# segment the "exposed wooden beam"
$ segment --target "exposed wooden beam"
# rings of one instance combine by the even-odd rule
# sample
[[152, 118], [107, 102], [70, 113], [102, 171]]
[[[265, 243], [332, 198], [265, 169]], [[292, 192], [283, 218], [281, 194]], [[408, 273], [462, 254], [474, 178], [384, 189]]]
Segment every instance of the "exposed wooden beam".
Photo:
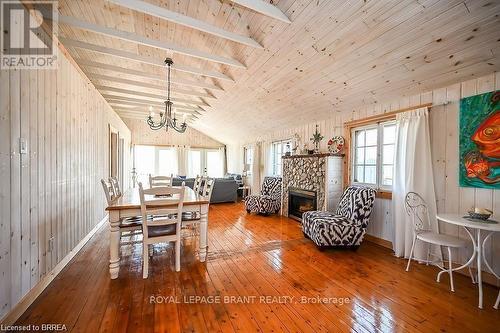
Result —
[[[126, 111], [127, 110], [114, 109], [118, 114], [118, 115], [123, 117], [126, 118], [141, 120], [146, 121], [148, 113], [137, 113]], [[186, 122], [189, 123], [193, 120], [199, 118], [195, 115], [187, 115], [186, 113]], [[183, 113], [178, 113], [181, 114]]]
[[238, 4], [244, 7], [249, 8], [264, 15], [268, 16], [289, 24], [291, 23], [290, 19], [279, 9], [275, 6], [265, 1], [261, 0], [232, 0], [233, 2]]
[[[139, 96], [157, 99], [164, 100], [166, 96], [162, 95], [161, 95], [143, 92], [113, 87], [104, 86], [100, 85], [95, 85], [95, 86], [99, 91], [103, 91], [114, 92], [123, 94]], [[205, 105], [207, 104], [203, 104], [198, 101], [194, 101], [192, 102], [189, 100], [178, 99], [172, 98], [173, 103], [174, 102], [181, 103], [200, 103], [194, 105]]]
[[[108, 94], [102, 94], [104, 98], [117, 99], [135, 101], [139, 102], [143, 102], [149, 105], [153, 102], [159, 103], [160, 104], [164, 104], [162, 100], [162, 98], [158, 97], [159, 98], [148, 97], [148, 99], [144, 99], [132, 97], [116, 95]], [[195, 106], [210, 106], [202, 102], [199, 102], [187, 100], [171, 99], [172, 102], [176, 104], [183, 104]], [[152, 101], [151, 99], [155, 99], [157, 101]]]
[[235, 59], [216, 55], [206, 52], [180, 46], [164, 41], [159, 41], [129, 32], [106, 27], [83, 21], [76, 18], [62, 15], [58, 15], [58, 24], [62, 23], [81, 29], [97, 33], [139, 44], [161, 49], [213, 62], [245, 69], [247, 67]]
[[[148, 103], [150, 104], [143, 103], [138, 103], [126, 101], [107, 99], [107, 102], [113, 107], [128, 109], [132, 108], [138, 110], [148, 110], [150, 106], [159, 112], [163, 110], [166, 106], [155, 103]], [[207, 112], [200, 108], [178, 105], [174, 105], [173, 108], [175, 110], [192, 112], [197, 114], [203, 112]]]
[[[140, 110], [125, 108], [114, 108], [115, 111], [118, 111], [132, 113], [140, 115], [146, 115], [146, 116], [150, 113], [150, 109], [144, 109]], [[196, 113], [192, 111], [182, 110], [174, 110], [175, 114], [185, 114], [191, 116], [196, 115], [200, 115], [200, 113]], [[163, 110], [153, 110], [154, 114], [158, 114]]]
[[[135, 70], [121, 67], [104, 63], [95, 62], [93, 61], [81, 58], [74, 58], [80, 66], [90, 67], [103, 69], [113, 71], [130, 75], [148, 78], [162, 81], [166, 82], [165, 74], [150, 73], [139, 70]], [[203, 88], [213, 90], [223, 90], [223, 88], [217, 86], [209, 83], [190, 80], [181, 79], [181, 78], [172, 77], [171, 82], [176, 84], [195, 87]], [[174, 70], [173, 66], [171, 70]]]
[[[118, 77], [109, 76], [98, 74], [89, 73], [87, 76], [92, 80], [102, 80], [107, 81], [134, 86], [143, 87], [150, 89], [159, 90], [165, 92], [166, 90], [166, 85], [159, 85], [151, 84], [144, 82], [125, 79]], [[192, 96], [203, 98], [216, 98], [211, 95], [206, 93], [202, 93], [194, 91], [175, 88], [171, 88], [171, 92], [174, 93]]]
[[133, 0], [107, 0], [121, 6], [169, 21], [181, 25], [204, 32], [249, 46], [262, 49], [262, 45], [250, 37], [240, 35], [217, 27], [202, 21], [166, 9], [143, 1]]
[[[150, 109], [149, 107], [146, 108], [142, 106], [132, 106], [124, 104], [121, 105], [117, 103], [116, 108], [124, 110], [134, 111], [139, 112], [148, 113]], [[175, 112], [192, 114], [201, 115], [201, 110], [197, 109], [187, 108], [181, 108], [177, 107], [173, 109], [175, 110]], [[152, 106], [152, 110], [157, 113], [165, 111], [164, 110], [164, 108], [157, 106]]]
[[[64, 46], [69, 47], [73, 47], [85, 49], [126, 59], [157, 66], [165, 68], [164, 59], [159, 59], [134, 53], [102, 46], [79, 41], [61, 37], [59, 39]], [[172, 70], [184, 72], [192, 74], [210, 77], [223, 80], [232, 81], [233, 83], [233, 80], [224, 74], [219, 72], [205, 70], [197, 68], [180, 65], [175, 63], [171, 68]]]

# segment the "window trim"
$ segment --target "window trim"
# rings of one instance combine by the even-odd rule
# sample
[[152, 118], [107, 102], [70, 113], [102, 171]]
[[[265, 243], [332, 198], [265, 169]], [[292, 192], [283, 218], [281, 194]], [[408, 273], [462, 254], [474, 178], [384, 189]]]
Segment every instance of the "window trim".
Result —
[[[376, 166], [376, 174], [377, 184], [366, 183], [360, 182], [356, 182], [353, 180], [354, 170], [350, 176], [349, 184], [352, 184], [370, 187], [375, 189], [381, 192], [392, 192], [392, 186], [382, 185], [383, 161], [384, 148], [383, 138], [384, 126], [387, 125], [389, 126], [396, 125], [395, 119], [393, 120], [385, 120], [372, 123], [360, 126], [356, 126], [351, 128], [351, 137], [353, 140], [351, 143], [351, 147], [355, 147], [356, 144], [354, 135], [356, 131], [363, 130], [373, 129], [377, 129], [377, 150], [375, 166]], [[349, 162], [353, 168], [356, 164], [355, 161], [356, 156], [354, 152], [353, 152]], [[365, 166], [367, 164], [362, 164]], [[394, 167], [394, 164], [391, 165]], [[366, 155], [366, 149], [365, 152]]]
[[[281, 171], [281, 169], [279, 174], [274, 172], [276, 171], [274, 170], [276, 165], [275, 161], [275, 157], [276, 155], [274, 150], [275, 144], [281, 143], [283, 148], [287, 143], [292, 143], [292, 139], [290, 138], [285, 138], [287, 139], [283, 139], [274, 141], [271, 142], [271, 158], [272, 156], [271, 167], [272, 165], [271, 172], [272, 176], [282, 176]], [[282, 153], [280, 158], [283, 156], [285, 152], [282, 147]], [[279, 163], [282, 167], [282, 163], [283, 162]]]
[[[388, 113], [359, 120], [344, 123], [344, 132], [346, 140], [345, 150], [344, 173], [344, 183], [346, 188], [351, 182], [353, 171], [353, 162], [354, 154], [351, 152], [352, 148], [352, 144], [354, 139], [353, 134], [354, 129], [367, 128], [372, 127], [373, 125], [397, 120], [396, 119], [396, 114], [405, 110]], [[353, 183], [368, 186], [376, 189], [376, 197], [384, 199], [392, 199], [392, 190], [385, 188], [378, 188], [378, 185], [359, 183]], [[377, 163], [380, 155], [377, 152]], [[378, 133], [379, 137], [380, 133]]]

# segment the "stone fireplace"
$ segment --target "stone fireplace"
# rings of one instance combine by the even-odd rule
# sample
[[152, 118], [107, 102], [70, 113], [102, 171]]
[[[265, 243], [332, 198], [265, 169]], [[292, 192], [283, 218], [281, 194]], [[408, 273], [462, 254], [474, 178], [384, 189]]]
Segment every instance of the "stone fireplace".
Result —
[[300, 220], [303, 211], [312, 210], [326, 210], [330, 209], [337, 204], [342, 192], [342, 155], [326, 154], [314, 154], [312, 155], [304, 155], [282, 156], [282, 163], [283, 190], [282, 201], [282, 215], [291, 217]]

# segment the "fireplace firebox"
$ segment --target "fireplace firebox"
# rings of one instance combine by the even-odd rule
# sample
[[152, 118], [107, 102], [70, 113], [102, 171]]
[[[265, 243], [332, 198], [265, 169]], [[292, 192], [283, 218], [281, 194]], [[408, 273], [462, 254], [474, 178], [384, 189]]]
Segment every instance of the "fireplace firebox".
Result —
[[316, 210], [317, 208], [317, 199], [316, 192], [314, 191], [297, 188], [290, 187], [288, 190], [288, 216], [296, 220], [301, 221], [303, 213], [307, 211]]

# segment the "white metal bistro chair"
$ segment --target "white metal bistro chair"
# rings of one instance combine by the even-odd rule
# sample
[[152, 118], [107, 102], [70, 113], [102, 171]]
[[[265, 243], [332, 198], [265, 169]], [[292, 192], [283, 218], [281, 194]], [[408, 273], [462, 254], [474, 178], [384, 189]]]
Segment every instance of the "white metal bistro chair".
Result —
[[[184, 183], [179, 188], [165, 187], [155, 187], [148, 189], [143, 189], [142, 183], [139, 183], [139, 189], [141, 208], [143, 235], [143, 278], [148, 278], [149, 260], [149, 246], [153, 244], [175, 242], [175, 270], [180, 271], [181, 220], [185, 191], [185, 187]], [[151, 199], [150, 196], [156, 196], [156, 199]], [[152, 215], [152, 219], [147, 217]], [[164, 199], [160, 198], [165, 195]]]
[[496, 309], [498, 309], [500, 301], [500, 291], [499, 291], [494, 307]]
[[[427, 264], [431, 263], [436, 265], [441, 271], [437, 274], [437, 282], [440, 282], [441, 274], [447, 272], [450, 277], [450, 283], [451, 291], [454, 292], [453, 272], [461, 269], [467, 266], [467, 264], [454, 268], [452, 263], [451, 248], [456, 249], [468, 247], [469, 242], [463, 239], [454, 236], [433, 232], [430, 226], [430, 218], [428, 208], [426, 203], [420, 195], [414, 192], [408, 192], [405, 198], [405, 210], [412, 220], [414, 231], [414, 236], [406, 270], [409, 271], [409, 269], [415, 247], [417, 241], [420, 241], [435, 245], [447, 247], [449, 263], [447, 269], [444, 265], [443, 261], [441, 259], [432, 262], [429, 260], [430, 256], [430, 244], [427, 255]], [[441, 265], [436, 263], [441, 261]]]
[[[120, 219], [120, 237], [125, 236], [130, 236], [142, 234], [142, 220], [141, 216], [134, 216]], [[109, 206], [123, 194], [116, 179], [111, 177], [107, 180], [101, 178], [101, 181], [107, 202]], [[120, 242], [120, 245], [126, 245], [139, 243], [142, 241], [124, 241]]]
[[150, 188], [157, 187], [171, 187], [173, 183], [173, 173], [169, 176], [153, 176], [149, 173], [149, 184]]

